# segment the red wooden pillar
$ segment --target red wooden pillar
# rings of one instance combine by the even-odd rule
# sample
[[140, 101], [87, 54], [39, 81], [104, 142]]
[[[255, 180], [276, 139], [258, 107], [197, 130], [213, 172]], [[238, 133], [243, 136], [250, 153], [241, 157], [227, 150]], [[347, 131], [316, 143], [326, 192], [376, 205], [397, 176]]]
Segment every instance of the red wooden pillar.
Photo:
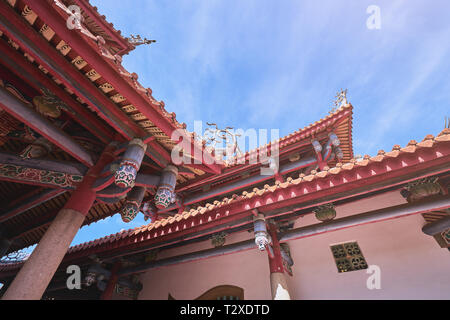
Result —
[[89, 170], [78, 187], [72, 194], [65, 206], [61, 209], [33, 252], [27, 260], [2, 298], [4, 300], [37, 300], [41, 298], [61, 262], [78, 230], [80, 228], [96, 198], [96, 193], [90, 188], [105, 165], [114, 160], [114, 146], [110, 145], [105, 149], [96, 165]]
[[284, 272], [283, 258], [282, 260], [281, 250], [277, 235], [276, 229], [276, 225], [270, 222], [268, 224], [268, 231], [271, 237], [272, 241], [272, 257], [269, 253], [268, 257], [269, 259], [270, 275], [271, 291], [273, 300], [291, 300]]
[[114, 291], [114, 289], [117, 283], [118, 277], [118, 272], [121, 266], [121, 262], [116, 262], [118, 263], [115, 263], [111, 271], [111, 274], [106, 287], [101, 296], [101, 300], [111, 300], [112, 295]]

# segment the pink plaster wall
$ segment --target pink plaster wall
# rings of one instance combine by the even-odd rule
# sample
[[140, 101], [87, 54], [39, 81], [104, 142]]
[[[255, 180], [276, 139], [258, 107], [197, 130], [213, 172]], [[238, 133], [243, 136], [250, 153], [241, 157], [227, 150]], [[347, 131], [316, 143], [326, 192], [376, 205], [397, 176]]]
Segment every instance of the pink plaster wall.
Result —
[[[150, 270], [141, 277], [141, 281], [144, 287], [139, 296], [139, 299], [163, 299], [167, 300], [169, 292], [176, 299], [194, 299], [213, 287], [221, 285], [234, 285], [246, 289], [244, 294], [246, 299], [271, 299], [269, 278], [268, 259], [266, 254], [257, 250], [250, 250], [224, 256], [202, 260], [171, 266], [163, 267]], [[191, 245], [187, 248], [173, 249], [160, 255], [166, 257], [186, 253], [186, 251], [197, 251], [212, 247], [211, 242], [207, 241], [197, 245]], [[226, 244], [245, 240], [250, 238], [252, 234], [244, 231], [243, 233], [229, 237]]]
[[[420, 214], [408, 217], [361, 226], [353, 228], [297, 240], [290, 243], [292, 256], [295, 262], [294, 271], [294, 276], [288, 279], [292, 297], [296, 299], [450, 299], [450, 254], [448, 250], [440, 248], [433, 238], [425, 235], [420, 231], [424, 221]], [[342, 273], [338, 273], [329, 245], [353, 240], [357, 241], [368, 264], [380, 266], [381, 272], [381, 289], [367, 290], [366, 281], [370, 275], [364, 270]]]
[[[294, 263], [293, 277], [288, 277], [288, 285], [292, 299], [450, 299], [450, 254], [448, 250], [440, 248], [433, 238], [422, 234], [421, 229], [425, 222], [420, 214], [403, 218], [365, 225], [297, 240], [289, 242]], [[245, 289], [245, 299], [271, 299], [267, 255], [255, 249], [234, 254], [150, 270], [140, 277], [144, 287], [138, 299], [167, 299], [169, 293], [177, 299], [194, 299], [209, 289], [218, 285], [235, 285]], [[381, 269], [381, 290], [367, 290], [366, 281], [370, 275], [364, 270], [342, 273], [338, 273], [329, 245], [349, 241], [357, 241], [369, 265], [378, 265]], [[396, 192], [386, 194], [345, 205], [337, 208], [337, 218], [385, 207], [405, 203], [404, 199]], [[161, 254], [161, 258], [168, 257], [212, 247], [210, 240], [201, 243], [168, 250]], [[227, 238], [227, 244], [251, 238], [251, 233], [243, 232]], [[295, 227], [318, 223], [312, 214], [298, 220]]]

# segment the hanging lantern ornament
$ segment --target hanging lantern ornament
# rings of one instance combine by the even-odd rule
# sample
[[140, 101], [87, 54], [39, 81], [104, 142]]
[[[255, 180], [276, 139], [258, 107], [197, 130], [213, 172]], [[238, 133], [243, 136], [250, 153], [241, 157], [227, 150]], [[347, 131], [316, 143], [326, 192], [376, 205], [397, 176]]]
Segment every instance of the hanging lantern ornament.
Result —
[[163, 170], [161, 178], [161, 182], [159, 186], [155, 195], [154, 200], [155, 206], [159, 209], [163, 209], [168, 207], [168, 206], [176, 201], [176, 195], [174, 191], [175, 190], [176, 182], [178, 171], [177, 167], [173, 166], [174, 165], [169, 165]]
[[270, 242], [269, 234], [267, 233], [267, 229], [265, 221], [265, 218], [263, 214], [258, 214], [254, 219], [254, 227], [255, 243], [258, 247], [260, 251], [264, 251], [269, 244]]
[[123, 207], [122, 206], [121, 214], [122, 220], [127, 223], [128, 223], [134, 219], [139, 211], [141, 204], [145, 194], [146, 188], [144, 187], [135, 187], [127, 194], [127, 199]]
[[125, 188], [130, 188], [134, 186], [135, 181], [136, 177], [141, 165], [147, 146], [141, 139], [134, 139], [130, 141], [127, 149], [124, 154], [122, 162], [120, 164], [118, 169], [115, 173], [115, 183], [118, 187]]

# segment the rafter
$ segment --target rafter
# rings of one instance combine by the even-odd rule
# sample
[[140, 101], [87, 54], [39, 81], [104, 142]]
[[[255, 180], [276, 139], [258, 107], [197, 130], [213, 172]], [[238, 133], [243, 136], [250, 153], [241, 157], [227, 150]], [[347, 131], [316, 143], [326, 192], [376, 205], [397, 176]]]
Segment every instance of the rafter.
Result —
[[33, 208], [38, 206], [43, 203], [61, 195], [68, 191], [63, 189], [45, 189], [36, 194], [33, 194], [14, 206], [0, 212], [0, 224], [19, 215]]

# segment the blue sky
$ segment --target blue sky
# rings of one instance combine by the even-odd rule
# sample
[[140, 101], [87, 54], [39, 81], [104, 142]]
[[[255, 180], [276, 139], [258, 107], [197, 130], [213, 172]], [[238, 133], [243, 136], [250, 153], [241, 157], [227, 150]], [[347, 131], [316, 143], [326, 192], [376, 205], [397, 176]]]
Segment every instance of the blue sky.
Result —
[[[323, 0], [319, 1], [273, 0], [136, 0], [132, 1], [114, 0], [90, 0], [123, 35], [138, 34], [158, 42], [149, 46], [141, 46], [124, 58], [124, 65], [131, 72], [137, 72], [141, 84], [152, 89], [155, 98], [164, 101], [168, 112], [176, 112], [178, 121], [187, 123], [188, 129], [193, 130], [193, 120], [214, 121], [221, 127], [279, 129], [282, 137], [327, 115], [337, 91], [347, 87], [349, 100], [354, 106], [353, 142], [355, 154], [376, 154], [379, 149], [390, 150], [394, 144], [405, 145], [411, 139], [421, 140], [426, 134], [437, 134], [443, 129], [445, 116], [450, 116], [450, 2], [446, 0]], [[80, 231], [73, 243], [78, 243], [144, 224], [142, 214], [130, 224], [122, 223], [119, 214]], [[381, 10], [381, 30], [369, 30], [365, 25], [369, 15], [366, 11], [369, 5], [378, 5]]]

